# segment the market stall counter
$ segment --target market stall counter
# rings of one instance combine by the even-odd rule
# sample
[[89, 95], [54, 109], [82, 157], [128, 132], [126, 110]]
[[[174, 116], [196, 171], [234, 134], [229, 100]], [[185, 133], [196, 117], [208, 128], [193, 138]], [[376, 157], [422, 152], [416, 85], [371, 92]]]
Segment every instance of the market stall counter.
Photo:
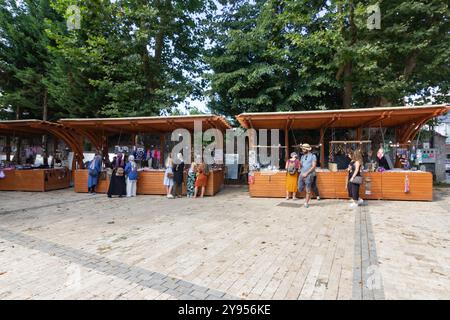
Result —
[[70, 171], [66, 168], [55, 168], [53, 169], [28, 169], [24, 170], [14, 169], [4, 169], [0, 170], [4, 173], [4, 178], [0, 179], [0, 191], [28, 191], [41, 192], [60, 189], [69, 188], [70, 186]]
[[[431, 172], [418, 171], [396, 170], [391, 170], [382, 172], [363, 172], [364, 182], [360, 190], [360, 194], [363, 199], [386, 200], [408, 200], [431, 201], [433, 197], [432, 190], [433, 181]], [[268, 197], [281, 198], [286, 196], [286, 171], [262, 171], [254, 172], [249, 184], [250, 197]], [[317, 178], [317, 185], [321, 198], [338, 199], [349, 199], [346, 186], [348, 173], [344, 171], [333, 172], [328, 170], [319, 170], [316, 172]], [[296, 194], [299, 197], [304, 197], [304, 192]]]
[[[142, 170], [138, 172], [137, 190], [137, 194], [148, 195], [165, 195], [166, 193], [163, 183], [164, 177], [164, 170], [159, 170]], [[205, 194], [206, 195], [212, 196], [219, 192], [224, 183], [224, 175], [223, 170], [212, 170], [209, 175]], [[88, 169], [80, 169], [75, 171], [74, 178], [74, 186], [75, 192], [84, 193], [88, 192]], [[100, 174], [98, 185], [96, 189], [96, 193], [107, 193], [109, 186], [109, 178], [105, 170]], [[186, 195], [186, 177], [185, 176], [182, 193]]]

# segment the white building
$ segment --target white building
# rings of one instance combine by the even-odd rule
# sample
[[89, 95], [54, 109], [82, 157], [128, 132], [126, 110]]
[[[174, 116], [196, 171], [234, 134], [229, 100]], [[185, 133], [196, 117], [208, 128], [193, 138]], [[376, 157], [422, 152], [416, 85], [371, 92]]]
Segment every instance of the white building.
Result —
[[440, 123], [435, 129], [435, 131], [447, 137], [446, 142], [447, 145], [450, 145], [450, 113], [444, 116], [438, 117], [438, 119]]

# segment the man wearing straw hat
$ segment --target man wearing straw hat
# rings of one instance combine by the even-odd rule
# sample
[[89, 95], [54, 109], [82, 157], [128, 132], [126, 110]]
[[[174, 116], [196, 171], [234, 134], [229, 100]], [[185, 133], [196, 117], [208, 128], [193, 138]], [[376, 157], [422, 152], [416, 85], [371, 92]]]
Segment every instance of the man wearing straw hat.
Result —
[[306, 188], [306, 194], [304, 206], [305, 208], [309, 208], [309, 202], [311, 198], [311, 189], [313, 181], [315, 174], [315, 170], [317, 163], [317, 159], [315, 155], [311, 153], [312, 147], [308, 144], [302, 144], [301, 147], [303, 154], [300, 161], [301, 165], [300, 173], [298, 183], [298, 189], [300, 193]]

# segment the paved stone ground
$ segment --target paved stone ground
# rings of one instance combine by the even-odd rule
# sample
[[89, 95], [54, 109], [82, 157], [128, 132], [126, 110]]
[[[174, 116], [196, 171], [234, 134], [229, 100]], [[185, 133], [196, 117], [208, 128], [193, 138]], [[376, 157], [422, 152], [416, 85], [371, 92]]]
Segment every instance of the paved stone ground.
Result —
[[103, 195], [75, 194], [72, 189], [41, 193], [0, 192], [0, 299], [402, 299], [450, 299], [450, 189], [437, 190], [435, 202], [400, 202], [372, 201], [356, 210], [349, 210], [347, 201], [337, 200], [314, 201], [309, 209], [302, 208], [300, 201], [286, 201], [279, 199], [251, 199], [243, 189], [229, 187], [215, 197], [200, 199], [181, 199], [171, 200], [158, 196], [141, 196], [131, 199], [109, 199]]

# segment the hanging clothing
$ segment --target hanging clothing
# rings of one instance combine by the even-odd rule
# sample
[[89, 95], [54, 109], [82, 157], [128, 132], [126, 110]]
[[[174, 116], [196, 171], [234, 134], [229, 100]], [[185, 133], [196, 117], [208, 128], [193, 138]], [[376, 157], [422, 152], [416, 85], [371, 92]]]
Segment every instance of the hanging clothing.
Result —
[[135, 159], [136, 161], [140, 161], [144, 160], [144, 148], [137, 148], [135, 152]]
[[145, 159], [147, 162], [147, 166], [150, 168], [152, 168], [152, 163], [153, 159], [152, 157], [152, 153], [150, 149], [147, 149], [145, 155]]

